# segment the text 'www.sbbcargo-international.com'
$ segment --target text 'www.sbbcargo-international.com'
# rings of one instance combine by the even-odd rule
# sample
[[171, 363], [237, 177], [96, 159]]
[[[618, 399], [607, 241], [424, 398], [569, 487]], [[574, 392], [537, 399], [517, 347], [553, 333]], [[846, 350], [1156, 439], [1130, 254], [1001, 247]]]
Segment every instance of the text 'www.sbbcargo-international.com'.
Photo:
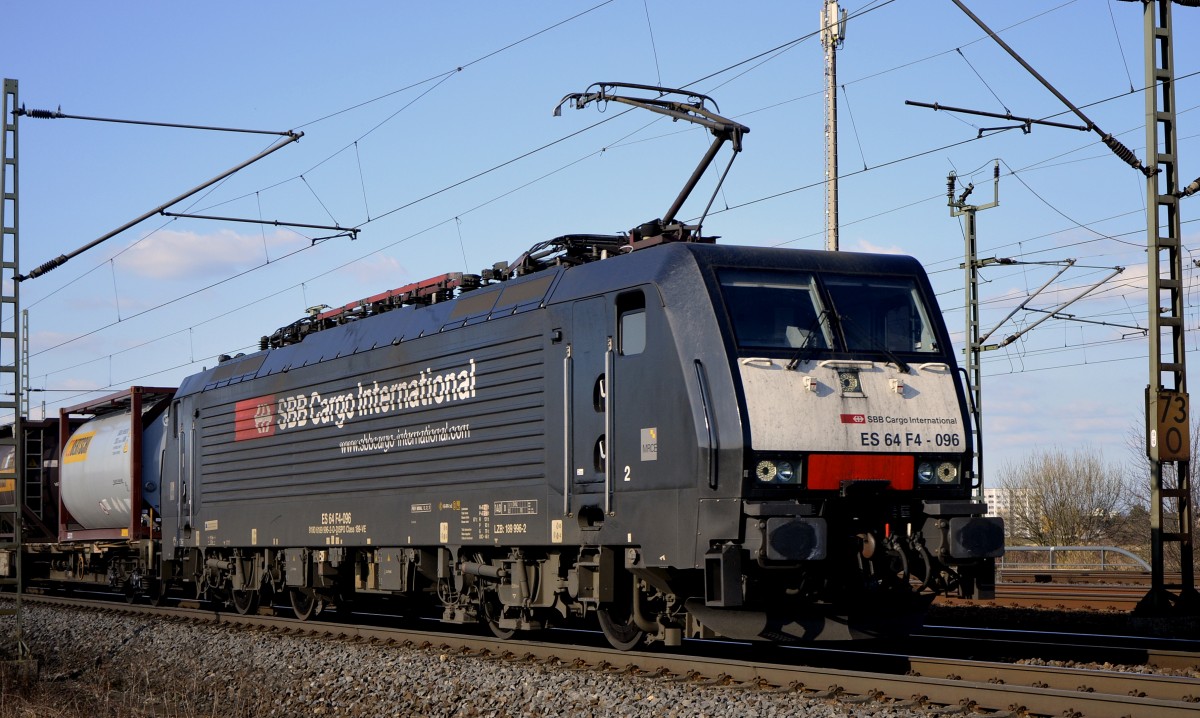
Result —
[[385, 451], [392, 449], [456, 441], [470, 438], [470, 424], [445, 424], [439, 425], [427, 425], [419, 430], [400, 429], [393, 433], [365, 434], [358, 438], [340, 441], [339, 446], [341, 453], [346, 454]]

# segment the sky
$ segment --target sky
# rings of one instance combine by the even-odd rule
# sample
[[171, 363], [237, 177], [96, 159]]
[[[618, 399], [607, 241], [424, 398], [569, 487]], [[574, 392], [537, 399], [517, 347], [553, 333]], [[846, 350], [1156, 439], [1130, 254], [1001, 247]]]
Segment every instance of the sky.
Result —
[[[720, 112], [752, 129], [702, 226], [728, 244], [820, 249], [825, 245], [823, 66], [818, 0], [721, 3], [704, 0], [615, 0], [427, 3], [373, 2], [271, 4], [217, 1], [206, 3], [5, 3], [0, 75], [19, 80], [19, 101], [28, 108], [86, 116], [304, 133], [302, 138], [170, 209], [179, 213], [361, 228], [355, 240], [327, 231], [156, 215], [20, 287], [22, 308], [28, 309], [32, 416], [133, 385], [172, 386], [223, 355], [256, 350], [260, 339], [320, 304], [335, 306], [444, 272], [479, 271], [562, 233], [618, 233], [664, 214], [711, 141], [704, 130], [615, 104], [551, 114], [561, 97], [602, 81], [668, 86], [710, 95]], [[992, 166], [1000, 163], [999, 205], [977, 213], [979, 255], [1019, 261], [981, 269], [981, 326], [990, 331], [1072, 258], [1076, 263], [1026, 306], [1050, 310], [1120, 268], [1124, 270], [1067, 309], [1074, 320], [1050, 319], [983, 359], [984, 448], [989, 477], [1041, 449], [1102, 451], [1110, 461], [1129, 462], [1128, 435], [1140, 428], [1148, 376], [1145, 179], [1101, 145], [1097, 133], [1049, 127], [979, 131], [1015, 123], [905, 105], [913, 101], [1081, 123], [949, 0], [855, 0], [838, 55], [841, 250], [913, 254], [927, 268], [958, 351], [965, 334], [964, 224], [946, 206], [947, 174], [976, 185], [971, 202], [993, 201]], [[21, 270], [83, 246], [268, 148], [278, 136], [25, 117], [19, 119]], [[973, 11], [1096, 124], [1145, 158], [1142, 5], [1114, 0], [968, 2]], [[1200, 176], [1200, 9], [1174, 7], [1180, 181]], [[1200, 198], [1183, 199], [1188, 359], [1200, 347], [1194, 286]], [[710, 169], [679, 216], [695, 222], [718, 183]], [[993, 342], [1028, 327], [1046, 314], [1022, 309], [997, 330]]]

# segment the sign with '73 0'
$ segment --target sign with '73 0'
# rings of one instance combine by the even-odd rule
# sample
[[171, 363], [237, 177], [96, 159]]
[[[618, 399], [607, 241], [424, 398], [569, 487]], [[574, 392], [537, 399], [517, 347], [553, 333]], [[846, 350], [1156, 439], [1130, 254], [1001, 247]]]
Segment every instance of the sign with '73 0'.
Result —
[[1157, 461], [1185, 461], [1190, 459], [1190, 425], [1189, 398], [1187, 393], [1169, 390], [1159, 390], [1154, 392], [1147, 390], [1147, 415], [1148, 419], [1147, 446], [1147, 453], [1150, 459]]

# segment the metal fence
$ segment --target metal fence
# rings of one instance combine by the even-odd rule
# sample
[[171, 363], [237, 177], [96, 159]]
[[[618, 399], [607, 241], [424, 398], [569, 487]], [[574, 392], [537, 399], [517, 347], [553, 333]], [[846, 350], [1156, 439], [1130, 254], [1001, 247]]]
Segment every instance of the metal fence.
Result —
[[1145, 560], [1128, 550], [1111, 546], [1006, 546], [1004, 557], [997, 562], [996, 569], [1046, 569], [1148, 572], [1152, 569]]

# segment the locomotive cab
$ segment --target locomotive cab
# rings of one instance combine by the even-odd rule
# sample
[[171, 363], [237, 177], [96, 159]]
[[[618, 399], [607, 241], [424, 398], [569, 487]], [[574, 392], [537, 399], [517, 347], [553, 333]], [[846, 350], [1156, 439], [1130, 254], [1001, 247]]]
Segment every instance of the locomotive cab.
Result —
[[949, 593], [984, 599], [994, 592], [994, 558], [1003, 553], [1003, 520], [984, 516], [987, 505], [972, 500], [972, 437], [962, 381], [923, 270], [911, 258], [858, 255], [813, 256], [791, 253], [766, 266], [713, 266], [713, 296], [727, 348], [743, 425], [740, 535], [735, 539], [710, 541], [705, 557], [705, 601], [690, 600], [687, 607], [704, 625], [734, 637], [850, 638], [897, 630], [916, 619], [936, 594]]

